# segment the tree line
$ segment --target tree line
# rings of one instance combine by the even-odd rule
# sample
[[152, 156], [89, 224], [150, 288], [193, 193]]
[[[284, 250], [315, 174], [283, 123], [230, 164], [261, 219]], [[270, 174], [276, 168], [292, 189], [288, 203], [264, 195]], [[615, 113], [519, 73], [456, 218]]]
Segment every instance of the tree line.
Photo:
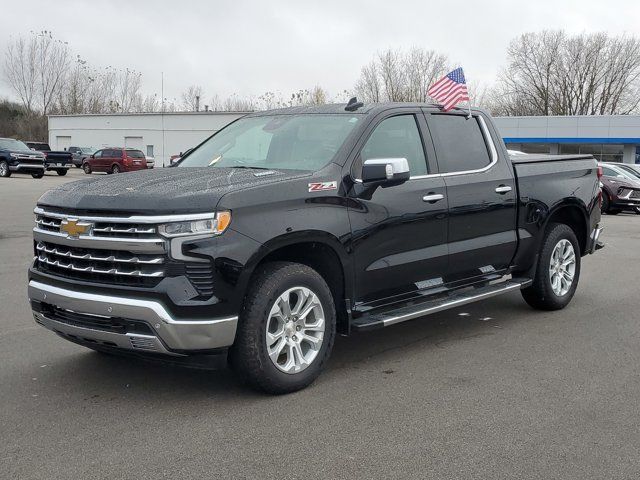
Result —
[[[189, 85], [178, 98], [169, 99], [143, 93], [142, 75], [135, 70], [113, 66], [96, 67], [72, 52], [68, 44], [58, 39], [48, 30], [12, 39], [5, 48], [1, 75], [19, 102], [0, 101], [0, 134], [34, 138], [46, 138], [46, 114], [57, 114], [180, 111], [250, 111], [300, 105], [312, 105], [345, 101], [353, 95], [366, 102], [428, 102], [427, 88], [443, 75], [457, 66], [446, 54], [418, 47], [407, 50], [388, 49], [378, 53], [362, 68], [357, 82], [350, 88], [333, 95], [318, 85], [286, 95], [270, 91], [257, 96], [243, 97], [236, 94], [223, 98], [209, 93], [200, 85]], [[495, 115], [584, 115], [627, 114], [640, 111], [640, 39], [629, 35], [613, 36], [603, 33], [571, 35], [561, 30], [524, 33], [512, 40], [506, 52], [506, 62], [493, 86], [471, 82], [469, 88], [473, 104], [488, 109]]]

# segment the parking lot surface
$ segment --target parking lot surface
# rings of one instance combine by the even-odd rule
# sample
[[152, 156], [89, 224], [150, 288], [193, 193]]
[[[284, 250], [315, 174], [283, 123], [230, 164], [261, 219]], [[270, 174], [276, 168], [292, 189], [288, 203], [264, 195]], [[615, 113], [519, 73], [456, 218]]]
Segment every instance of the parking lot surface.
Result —
[[581, 281], [573, 302], [562, 312], [533, 311], [514, 293], [380, 330], [338, 339], [328, 369], [311, 388], [288, 396], [272, 397], [258, 394], [237, 383], [230, 371], [208, 372], [161, 365], [99, 354], [65, 341], [33, 323], [26, 297], [26, 272], [32, 257], [32, 210], [38, 197], [49, 188], [85, 176], [79, 169], [62, 178], [48, 173], [41, 181], [18, 175], [0, 181], [0, 406], [0, 478], [42, 479], [137, 478], [436, 478], [627, 479], [640, 477], [640, 298], [637, 273], [640, 262], [640, 215], [603, 216], [605, 249], [583, 260]]

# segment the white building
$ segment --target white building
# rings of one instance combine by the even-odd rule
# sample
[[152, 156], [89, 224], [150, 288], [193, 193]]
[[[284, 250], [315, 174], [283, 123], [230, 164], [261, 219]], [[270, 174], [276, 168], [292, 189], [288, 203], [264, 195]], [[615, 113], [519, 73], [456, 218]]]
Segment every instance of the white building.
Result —
[[146, 155], [155, 157], [157, 166], [168, 165], [170, 157], [197, 145], [209, 136], [236, 119], [247, 113], [241, 112], [188, 112], [184, 113], [163, 113], [64, 115], [49, 115], [49, 144], [53, 150], [63, 150], [71, 146], [102, 148], [107, 147], [125, 147], [141, 149]]
[[[70, 146], [102, 148], [107, 146], [139, 148], [147, 155], [156, 157], [156, 165], [168, 165], [170, 157], [196, 145], [230, 122], [246, 114], [246, 112], [183, 112], [177, 113], [112, 114], [49, 116], [49, 144], [53, 149], [62, 150]], [[600, 161], [623, 161], [627, 163], [640, 163], [640, 116], [626, 115], [608, 116], [562, 116], [501, 117], [494, 120], [508, 148], [530, 153], [583, 153], [592, 154]]]

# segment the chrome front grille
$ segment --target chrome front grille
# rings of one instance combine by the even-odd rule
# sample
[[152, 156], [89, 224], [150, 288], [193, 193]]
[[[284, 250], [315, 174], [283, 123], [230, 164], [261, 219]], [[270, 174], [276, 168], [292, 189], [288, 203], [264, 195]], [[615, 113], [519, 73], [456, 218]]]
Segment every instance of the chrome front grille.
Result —
[[[155, 238], [159, 237], [156, 225], [133, 224], [121, 221], [103, 220], [99, 217], [89, 217], [93, 220], [90, 230], [86, 235], [96, 237], [141, 238]], [[62, 223], [66, 216], [62, 214], [47, 212], [41, 209], [36, 209], [36, 227], [45, 231], [57, 233], [64, 233], [61, 229]], [[76, 219], [72, 214], [67, 218]]]
[[74, 248], [39, 242], [35, 245], [38, 261], [55, 268], [77, 272], [115, 275], [120, 276], [157, 278], [165, 276], [163, 265], [166, 260], [163, 256], [143, 255], [133, 255], [120, 252], [112, 252], [101, 250], [92, 250], [81, 248]]
[[212, 263], [196, 258], [194, 262], [173, 260], [169, 254], [169, 241], [159, 234], [158, 226], [163, 223], [203, 216], [199, 214], [183, 216], [142, 216], [122, 217], [89, 215], [46, 210], [38, 206], [34, 212], [36, 216], [34, 232], [35, 248], [35, 269], [46, 274], [69, 279], [111, 285], [153, 288], [165, 278], [184, 276], [194, 287], [199, 299], [210, 298], [214, 292], [214, 271]]

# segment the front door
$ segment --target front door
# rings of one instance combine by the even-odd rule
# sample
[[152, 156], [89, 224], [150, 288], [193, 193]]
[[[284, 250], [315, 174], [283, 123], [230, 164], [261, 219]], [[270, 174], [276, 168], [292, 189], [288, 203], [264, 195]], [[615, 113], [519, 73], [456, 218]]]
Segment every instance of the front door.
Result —
[[498, 154], [494, 132], [490, 131], [488, 124], [480, 114], [468, 117], [466, 113], [432, 113], [425, 115], [434, 140], [439, 170], [445, 181], [449, 212], [448, 235], [449, 263], [447, 281], [467, 280], [494, 272], [502, 272], [509, 266], [517, 245], [516, 220], [517, 191], [512, 169]]
[[401, 295], [410, 296], [421, 290], [440, 285], [447, 268], [447, 205], [444, 180], [439, 177], [430, 177], [429, 173], [433, 171], [433, 147], [426, 129], [426, 124], [420, 112], [404, 109], [398, 114], [391, 113], [377, 120], [364, 136], [360, 143], [359, 155], [354, 162], [351, 174], [360, 179], [361, 165], [364, 160], [376, 158], [407, 158], [410, 167], [411, 179], [403, 184], [377, 189], [369, 196], [355, 196], [349, 207], [355, 268], [355, 290], [356, 307], [364, 310], [380, 299], [399, 299]]

